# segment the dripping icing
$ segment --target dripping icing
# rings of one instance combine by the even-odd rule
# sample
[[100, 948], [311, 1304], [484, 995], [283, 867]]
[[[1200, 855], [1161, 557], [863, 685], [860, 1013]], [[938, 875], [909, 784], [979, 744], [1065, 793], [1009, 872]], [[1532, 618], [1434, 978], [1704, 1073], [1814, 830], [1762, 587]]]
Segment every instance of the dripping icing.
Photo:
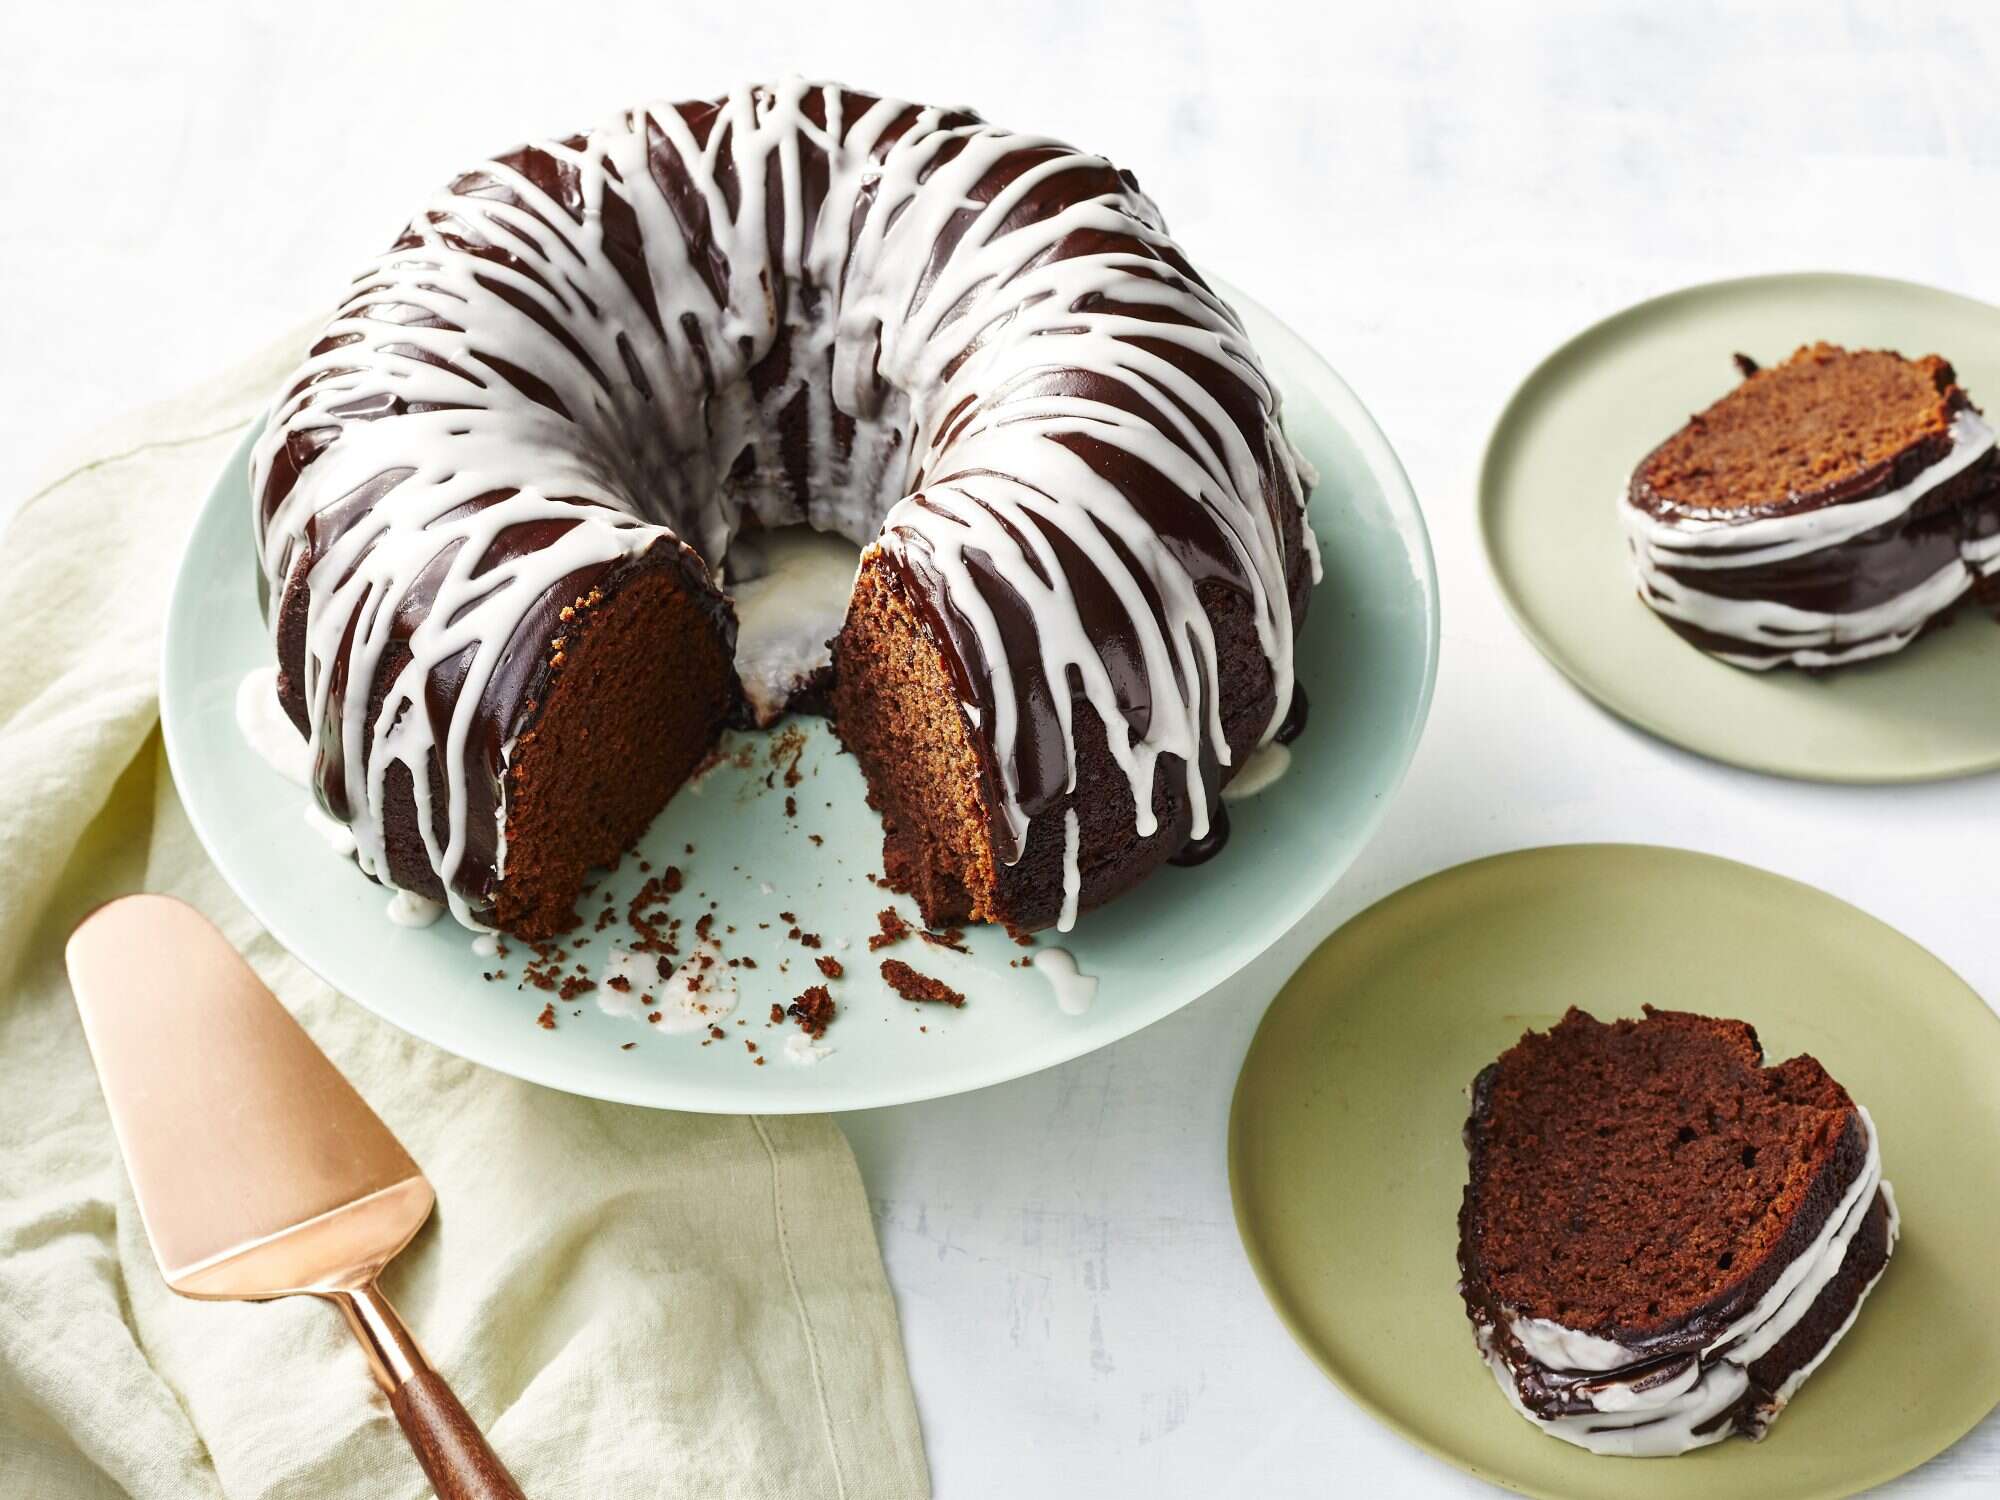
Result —
[[1044, 947], [1037, 951], [1032, 960], [1033, 966], [1049, 981], [1059, 1008], [1064, 1014], [1081, 1015], [1089, 1009], [1098, 988], [1098, 977], [1081, 973], [1073, 954], [1061, 947]]
[[1204, 864], [1218, 855], [1227, 844], [1231, 829], [1227, 806], [1219, 805], [1211, 813], [1207, 832], [1200, 837], [1192, 837], [1177, 853], [1170, 857], [1169, 863], [1182, 868], [1190, 868]]
[[1081, 888], [1081, 876], [1079, 864], [1080, 829], [1078, 816], [1074, 808], [1068, 808], [1064, 815], [1063, 897], [1057, 926], [1059, 931], [1068, 932], [1073, 928], [1077, 914]]
[[428, 927], [435, 922], [445, 909], [443, 905], [417, 894], [400, 889], [395, 890], [385, 910], [389, 921], [396, 926], [412, 928]]
[[1239, 773], [1221, 793], [1225, 802], [1241, 801], [1257, 795], [1278, 782], [1289, 770], [1292, 753], [1286, 744], [1274, 740], [1261, 746], [1250, 756]]
[[265, 666], [251, 670], [240, 680], [234, 704], [237, 727], [246, 744], [279, 775], [303, 788], [311, 784], [311, 750], [282, 710], [277, 691], [277, 667]]
[[343, 858], [352, 856], [356, 846], [352, 833], [346, 826], [327, 816], [314, 801], [308, 800], [302, 808], [303, 820], [311, 830], [325, 841], [335, 854]]

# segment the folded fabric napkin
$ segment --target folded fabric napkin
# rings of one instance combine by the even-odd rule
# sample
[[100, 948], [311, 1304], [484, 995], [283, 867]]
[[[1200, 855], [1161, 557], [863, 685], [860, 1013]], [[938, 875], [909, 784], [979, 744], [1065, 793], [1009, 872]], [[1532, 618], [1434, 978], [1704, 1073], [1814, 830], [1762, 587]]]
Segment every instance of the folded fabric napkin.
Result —
[[157, 674], [164, 609], [179, 548], [215, 475], [305, 342], [294, 336], [229, 376], [118, 427], [22, 507], [0, 544], [0, 592], [17, 632], [0, 657], [0, 1488], [20, 1496], [422, 1496], [428, 1490], [338, 1313], [310, 1297], [259, 1304], [187, 1302], [161, 1283], [125, 1179], [64, 975], [61, 945], [96, 903], [135, 889], [179, 894], [217, 922], [407, 1146], [439, 1191], [436, 1215], [385, 1277], [385, 1287], [533, 1500], [591, 1496], [915, 1497], [929, 1489], [897, 1323], [858, 1170], [829, 1118], [714, 1117], [650, 1111], [575, 1098], [480, 1069], [403, 1034], [322, 985], [261, 932], [206, 860], [179, 805], [157, 734]]

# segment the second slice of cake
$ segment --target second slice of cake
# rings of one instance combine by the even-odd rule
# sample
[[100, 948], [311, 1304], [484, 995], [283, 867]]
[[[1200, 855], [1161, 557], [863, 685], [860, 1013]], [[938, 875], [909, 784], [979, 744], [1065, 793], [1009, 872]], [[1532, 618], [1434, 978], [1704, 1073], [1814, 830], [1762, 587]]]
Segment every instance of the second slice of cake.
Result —
[[1872, 1119], [1810, 1056], [1766, 1068], [1755, 1031], [1745, 1023], [1647, 1008], [1645, 1019], [1602, 1023], [1574, 1008], [1548, 1033], [1529, 1033], [1477, 1077], [1465, 1134], [1471, 1165], [1460, 1216], [1460, 1288], [1481, 1350], [1510, 1403], [1545, 1432], [1600, 1454], [1664, 1457], [1741, 1433], [1757, 1439], [1850, 1327], [1892, 1252], [1899, 1226]]
[[1694, 417], [1641, 462], [1621, 497], [1620, 508], [1642, 599], [1690, 643], [1738, 666], [1826, 668], [1899, 651], [1975, 587], [2000, 577], [2000, 468], [1994, 432], [1958, 385], [1952, 366], [1935, 354], [1911, 361], [1888, 351], [1850, 351], [1822, 342], [1767, 370], [1738, 357], [1746, 378], [1733, 392]]

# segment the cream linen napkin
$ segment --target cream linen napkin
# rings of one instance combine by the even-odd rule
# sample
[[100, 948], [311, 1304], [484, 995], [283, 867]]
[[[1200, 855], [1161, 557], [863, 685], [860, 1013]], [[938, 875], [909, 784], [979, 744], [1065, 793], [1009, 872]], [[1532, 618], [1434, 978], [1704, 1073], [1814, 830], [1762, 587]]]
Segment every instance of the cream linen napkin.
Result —
[[179, 805], [157, 734], [156, 678], [165, 601], [181, 542], [212, 479], [304, 344], [293, 337], [230, 376], [122, 426], [25, 505], [0, 543], [0, 598], [13, 629], [0, 657], [0, 1492], [8, 1496], [417, 1497], [428, 1490], [339, 1315], [310, 1298], [259, 1304], [189, 1302], [165, 1290], [146, 1246], [64, 978], [60, 948], [71, 926], [102, 899], [138, 889], [177, 893], [217, 921], [423, 1165], [439, 1191], [436, 1216], [389, 1272], [385, 1287], [533, 1500], [591, 1496], [913, 1497], [929, 1490], [896, 1317], [855, 1162], [829, 1118], [708, 1117], [648, 1111], [573, 1098], [480, 1069], [408, 1037], [326, 988], [261, 933], [206, 860]]

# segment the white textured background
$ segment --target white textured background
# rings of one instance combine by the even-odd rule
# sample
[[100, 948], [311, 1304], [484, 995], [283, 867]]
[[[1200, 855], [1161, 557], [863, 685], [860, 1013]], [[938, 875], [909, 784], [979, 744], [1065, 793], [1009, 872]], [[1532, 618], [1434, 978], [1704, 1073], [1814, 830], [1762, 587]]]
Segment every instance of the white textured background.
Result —
[[[1321, 912], [1247, 980], [1095, 1058], [979, 1095], [848, 1119], [879, 1216], [940, 1495], [1466, 1495], [1491, 1492], [1373, 1426], [1296, 1352], [1257, 1292], [1231, 1222], [1223, 1153], [1228, 1092], [1263, 1001], [1309, 944], [1349, 914], [1421, 874], [1507, 847], [1582, 839], [1648, 839], [1729, 854], [1825, 887], [1903, 928], [1993, 998], [2000, 988], [1992, 844], [2000, 823], [2000, 778], [1878, 792], [1793, 785], [1710, 766], [1629, 731], [1574, 695], [1512, 629], [1486, 576], [1473, 529], [1473, 482], [1484, 432], [1517, 378], [1567, 334], [1641, 296], [1723, 274], [1821, 267], [1888, 273], [2000, 300], [2000, 8], [1839, 4], [1375, 4], [1050, 0], [1008, 5], [753, 4], [375, 3], [218, 9], [0, 2], [0, 515], [70, 440], [124, 408], [185, 386], [336, 300], [350, 269], [386, 241], [428, 190], [470, 160], [527, 135], [567, 129], [649, 96], [687, 97], [787, 69], [981, 111], [1003, 123], [1069, 137], [1135, 169], [1192, 253], [1292, 321], [1358, 389], [1403, 455], [1431, 520], [1442, 577], [1446, 635], [1437, 707], [1410, 782], [1377, 842]], [[2000, 1494], [2000, 1418], [1893, 1490], [1928, 1497]]]

